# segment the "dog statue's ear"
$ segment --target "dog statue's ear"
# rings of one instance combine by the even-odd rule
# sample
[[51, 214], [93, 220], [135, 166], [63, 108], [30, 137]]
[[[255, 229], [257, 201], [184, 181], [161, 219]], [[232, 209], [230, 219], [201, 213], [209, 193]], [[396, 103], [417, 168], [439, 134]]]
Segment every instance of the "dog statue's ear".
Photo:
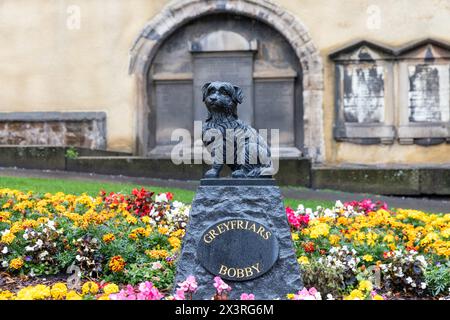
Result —
[[202, 88], [203, 101], [205, 101], [207, 94], [207, 90], [209, 86], [212, 83], [210, 82], [206, 83], [205, 83]]
[[233, 99], [239, 104], [241, 104], [243, 101], [243, 93], [241, 88], [237, 86], [234, 86], [234, 94]]

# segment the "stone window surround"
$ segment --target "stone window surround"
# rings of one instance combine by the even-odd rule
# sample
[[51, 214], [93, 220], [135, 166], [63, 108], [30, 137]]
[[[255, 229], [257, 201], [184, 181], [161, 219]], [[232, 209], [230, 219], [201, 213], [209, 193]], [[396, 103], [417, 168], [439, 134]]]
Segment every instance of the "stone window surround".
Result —
[[[450, 44], [432, 39], [424, 39], [401, 47], [395, 48], [364, 40], [357, 41], [331, 53], [329, 57], [335, 64], [335, 119], [334, 136], [337, 141], [341, 141], [359, 144], [392, 144], [397, 137], [400, 144], [408, 144], [433, 145], [445, 142], [450, 143], [450, 122], [410, 123], [408, 119], [408, 101], [409, 81], [407, 73], [407, 66], [411, 63], [424, 63], [424, 59], [411, 58], [407, 54], [432, 45], [448, 52], [448, 56], [437, 57], [433, 63], [450, 65]], [[385, 73], [385, 96], [392, 102], [385, 105], [385, 114], [392, 115], [393, 138], [384, 138], [390, 131], [385, 125], [373, 124], [360, 124], [344, 123], [342, 115], [342, 108], [339, 76], [342, 65], [362, 62], [360, 61], [339, 59], [340, 56], [356, 50], [364, 45], [386, 55], [384, 59], [381, 59], [383, 66], [387, 66], [389, 72]], [[394, 94], [396, 89], [400, 94]]]
[[302, 67], [303, 79], [303, 102], [304, 152], [305, 156], [312, 158], [314, 162], [323, 162], [325, 158], [325, 147], [323, 129], [323, 69], [322, 60], [319, 52], [314, 45], [307, 29], [298, 18], [272, 2], [268, 0], [233, 0], [212, 2], [207, 2], [199, 0], [181, 0], [169, 3], [164, 9], [149, 22], [134, 43], [130, 53], [130, 65], [129, 72], [135, 77], [137, 101], [137, 128], [135, 153], [142, 155], [147, 154], [148, 126], [148, 116], [152, 99], [149, 95], [148, 89], [148, 71], [160, 45], [177, 29], [188, 23], [205, 15], [221, 13], [228, 13], [240, 15], [256, 19], [272, 27], [283, 35], [296, 53]]

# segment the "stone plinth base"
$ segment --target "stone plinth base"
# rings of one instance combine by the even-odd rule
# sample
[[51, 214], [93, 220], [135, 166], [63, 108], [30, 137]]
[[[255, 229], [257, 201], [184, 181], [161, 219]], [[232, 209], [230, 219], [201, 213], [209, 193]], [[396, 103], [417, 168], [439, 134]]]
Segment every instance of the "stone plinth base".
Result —
[[[242, 293], [254, 293], [256, 299], [285, 299], [287, 293], [294, 293], [302, 288], [301, 275], [292, 243], [290, 231], [280, 191], [273, 179], [203, 179], [194, 199], [187, 229], [178, 263], [175, 284], [184, 280], [187, 276], [192, 275], [196, 277], [199, 287], [193, 299], [211, 299], [215, 292], [213, 285], [215, 275], [207, 271], [200, 260], [198, 252], [200, 242], [204, 240], [203, 233], [221, 221], [253, 221], [256, 225], [268, 227], [260, 235], [265, 236], [268, 229], [275, 239], [278, 245], [270, 247], [272, 251], [261, 251], [262, 263], [269, 256], [276, 253], [278, 257], [272, 267], [266, 272], [255, 278], [245, 281], [224, 280], [233, 288], [229, 296], [230, 299], [238, 299]], [[243, 240], [255, 236], [255, 227], [253, 232], [246, 230], [233, 231], [239, 239], [228, 242], [219, 242], [224, 254], [229, 256], [228, 261], [241, 262], [251, 256], [258, 256], [249, 251], [255, 249], [255, 244]], [[245, 223], [249, 230], [251, 224]], [[218, 231], [217, 240], [222, 232]]]

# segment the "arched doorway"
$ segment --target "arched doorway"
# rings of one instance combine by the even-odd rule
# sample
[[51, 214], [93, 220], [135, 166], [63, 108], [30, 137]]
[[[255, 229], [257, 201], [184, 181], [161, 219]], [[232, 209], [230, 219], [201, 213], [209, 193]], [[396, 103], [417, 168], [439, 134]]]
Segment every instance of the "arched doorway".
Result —
[[324, 158], [324, 147], [322, 121], [322, 97], [323, 85], [321, 60], [305, 29], [296, 18], [269, 2], [256, 3], [252, 1], [198, 1], [178, 1], [169, 6], [150, 22], [138, 38], [132, 50], [130, 69], [137, 79], [138, 110], [137, 153], [146, 156], [167, 157], [170, 153], [170, 136], [173, 129], [184, 128], [192, 130], [193, 120], [203, 120], [203, 105], [199, 96], [199, 87], [208, 80], [220, 80], [231, 81], [243, 88], [246, 98], [244, 104], [240, 106], [240, 116], [257, 128], [280, 129], [280, 157], [308, 156], [317, 162]]

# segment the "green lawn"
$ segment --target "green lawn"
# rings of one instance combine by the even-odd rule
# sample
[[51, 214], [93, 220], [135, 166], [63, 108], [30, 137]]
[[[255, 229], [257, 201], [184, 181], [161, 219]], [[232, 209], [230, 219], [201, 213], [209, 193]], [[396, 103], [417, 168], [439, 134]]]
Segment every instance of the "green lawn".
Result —
[[[194, 196], [195, 192], [188, 190], [173, 188], [169, 188], [150, 186], [143, 186], [135, 184], [98, 182], [62, 179], [27, 178], [19, 177], [6, 177], [0, 176], [0, 188], [7, 188], [20, 190], [25, 192], [30, 191], [41, 193], [50, 193], [63, 192], [69, 194], [74, 194], [78, 195], [85, 193], [94, 196], [98, 194], [100, 190], [104, 190], [109, 193], [110, 192], [130, 193], [132, 189], [143, 187], [156, 193], [166, 192], [169, 191], [173, 193], [176, 200], [186, 203], [191, 203]], [[334, 203], [330, 201], [310, 200], [285, 199], [285, 205], [295, 208], [301, 203], [306, 207], [315, 208], [319, 205], [323, 207], [331, 207]]]

